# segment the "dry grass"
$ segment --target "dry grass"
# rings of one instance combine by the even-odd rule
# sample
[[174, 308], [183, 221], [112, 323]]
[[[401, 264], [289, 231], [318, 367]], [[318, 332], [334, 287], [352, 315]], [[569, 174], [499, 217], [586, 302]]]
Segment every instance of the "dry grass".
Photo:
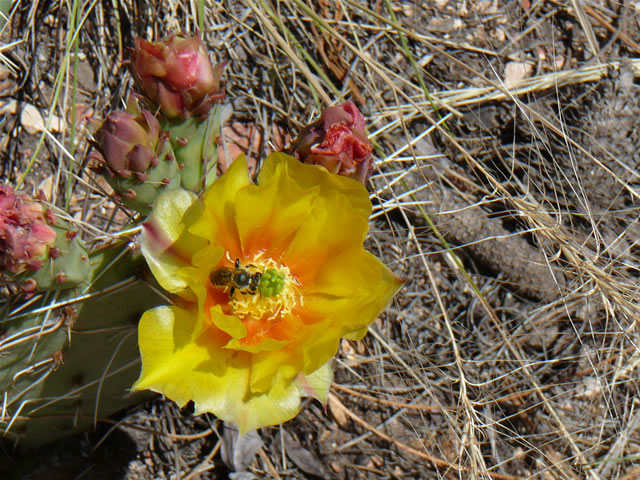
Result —
[[[49, 127], [55, 115], [68, 121], [65, 131], [30, 135], [21, 126], [19, 116], [5, 113], [2, 135], [4, 180], [49, 187], [55, 203], [86, 224], [87, 239], [112, 235], [126, 218], [105, 195], [105, 187], [85, 166], [90, 119], [118, 105], [131, 80], [122, 65], [135, 34], [157, 38], [170, 31], [201, 31], [216, 60], [230, 60], [226, 75], [232, 122], [254, 131], [249, 154], [258, 159], [278, 147], [327, 104], [353, 98], [364, 110], [377, 151], [377, 168], [370, 184], [374, 206], [368, 247], [408, 281], [362, 343], [344, 342], [335, 364], [336, 376], [327, 411], [310, 401], [298, 417], [284, 426], [259, 432], [264, 444], [244, 465], [259, 478], [461, 478], [640, 479], [638, 393], [640, 350], [638, 346], [639, 185], [640, 89], [634, 80], [640, 74], [638, 12], [630, 3], [594, 2], [384, 1], [239, 0], [212, 2], [86, 2], [75, 13], [39, 2], [19, 2], [2, 36], [1, 59], [8, 72], [0, 106], [12, 98], [39, 106]], [[222, 425], [209, 417], [194, 418], [159, 400], [124, 416], [109, 437], [126, 432], [136, 441], [119, 474], [124, 478], [223, 478], [233, 462], [218, 454], [221, 445], [234, 446]]]

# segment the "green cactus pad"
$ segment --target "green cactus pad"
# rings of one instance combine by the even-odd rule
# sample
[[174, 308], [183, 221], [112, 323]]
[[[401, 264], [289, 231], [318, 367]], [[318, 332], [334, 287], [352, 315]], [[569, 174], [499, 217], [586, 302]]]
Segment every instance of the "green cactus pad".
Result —
[[77, 232], [72, 231], [66, 223], [59, 220], [52, 227], [56, 232], [56, 240], [55, 247], [58, 253], [57, 257], [50, 256], [39, 270], [27, 276], [35, 280], [39, 291], [72, 288], [82, 283], [89, 277], [90, 271], [89, 255]]
[[185, 120], [173, 119], [164, 126], [169, 132], [172, 146], [178, 163], [180, 167], [181, 180], [183, 188], [197, 193], [202, 189], [212, 184], [216, 177], [217, 143], [221, 129], [221, 123], [222, 105], [215, 105], [205, 119], [201, 120], [191, 116]]
[[48, 292], [24, 310], [5, 304], [0, 325], [4, 334], [0, 339], [0, 392], [5, 398], [6, 412], [0, 423], [6, 438], [24, 446], [34, 446], [50, 442], [69, 434], [93, 428], [95, 422], [140, 401], [144, 394], [130, 394], [129, 389], [139, 374], [140, 364], [137, 342], [137, 322], [145, 310], [166, 303], [166, 299], [136, 273], [143, 270], [144, 264], [139, 254], [133, 254], [127, 244], [118, 244], [90, 256], [91, 278], [77, 289]]

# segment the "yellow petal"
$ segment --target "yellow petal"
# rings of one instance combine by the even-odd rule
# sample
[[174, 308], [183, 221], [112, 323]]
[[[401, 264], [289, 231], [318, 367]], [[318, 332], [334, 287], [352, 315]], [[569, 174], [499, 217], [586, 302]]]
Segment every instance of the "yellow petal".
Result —
[[309, 221], [308, 215], [319, 192], [317, 187], [303, 189], [288, 177], [281, 174], [277, 174], [263, 185], [253, 185], [242, 189], [236, 201], [236, 222], [244, 256], [251, 258], [262, 252], [264, 257], [279, 260], [284, 250], [290, 241], [292, 236], [303, 223]]
[[227, 334], [234, 339], [246, 336], [247, 330], [245, 326], [238, 317], [231, 315], [225, 315], [218, 304], [210, 309], [212, 322], [215, 326]]
[[183, 222], [184, 213], [191, 207], [196, 198], [195, 194], [180, 188], [163, 192], [156, 200], [150, 218], [159, 226], [169, 242], [174, 243], [184, 231], [185, 226]]
[[194, 193], [181, 189], [175, 189], [161, 193], [156, 200], [151, 214], [144, 228], [141, 243], [141, 250], [146, 259], [153, 274], [160, 285], [168, 291], [174, 293], [187, 288], [187, 282], [175, 273], [178, 269], [190, 263], [190, 257], [179, 256], [169, 249], [174, 246], [185, 230], [183, 219], [185, 212], [189, 209], [196, 199]]
[[[331, 328], [339, 330], [341, 336], [364, 329], [375, 320], [389, 302], [392, 297], [403, 284], [390, 270], [366, 251], [364, 256], [371, 257], [369, 268], [362, 268], [362, 276], [352, 270], [353, 285], [339, 277], [335, 280], [342, 282], [334, 287], [329, 283], [325, 288], [318, 284], [319, 289], [314, 293], [307, 291], [305, 295], [304, 311], [312, 319], [324, 316], [331, 320]], [[332, 271], [331, 277], [335, 276]]]
[[180, 392], [180, 388], [176, 389], [178, 393], [171, 395], [165, 392], [174, 390], [175, 381], [181, 369], [191, 367], [207, 358], [206, 352], [193, 350], [193, 335], [197, 319], [197, 313], [173, 307], [159, 307], [154, 309], [146, 311], [141, 318], [138, 329], [138, 339], [142, 360], [142, 373], [133, 387], [134, 390], [149, 389], [165, 394], [182, 406], [189, 401], [189, 392]]
[[317, 399], [324, 405], [326, 405], [330, 388], [333, 378], [333, 372], [329, 361], [321, 367], [308, 375], [301, 374], [296, 381], [300, 390], [304, 396], [308, 396]]
[[233, 338], [225, 347], [230, 349], [239, 350], [251, 353], [268, 352], [278, 351], [284, 348], [288, 344], [291, 342], [287, 341], [282, 341], [271, 338], [265, 338], [260, 343], [247, 345], [237, 338]]
[[328, 191], [319, 196], [314, 203], [313, 208], [307, 215], [307, 220], [296, 232], [283, 256], [282, 260], [303, 285], [314, 283], [317, 273], [327, 261], [344, 250], [362, 249], [362, 243], [367, 231], [367, 217], [351, 210], [348, 199], [333, 191]]
[[304, 311], [312, 318], [322, 318], [318, 322], [307, 326], [307, 330], [298, 339], [298, 347], [303, 353], [305, 372], [314, 371], [336, 354], [339, 344], [340, 338], [355, 339], [360, 339], [366, 334], [368, 327], [377, 317], [402, 284], [381, 262], [374, 258], [378, 265], [378, 274], [371, 276], [378, 281], [370, 284], [371, 290], [368, 294], [343, 297], [339, 297], [323, 294], [315, 294], [305, 295]]
[[258, 179], [259, 184], [266, 183], [280, 170], [304, 189], [319, 187], [321, 191], [334, 191], [346, 197], [349, 202], [349, 209], [368, 219], [371, 207], [366, 187], [359, 182], [350, 178], [333, 174], [328, 174], [327, 170], [322, 167], [302, 164], [292, 156], [278, 152], [268, 156], [261, 167]]
[[233, 259], [241, 257], [241, 249], [235, 221], [236, 217], [236, 199], [239, 191], [250, 184], [247, 164], [244, 154], [235, 160], [224, 174], [216, 180], [213, 184], [204, 194], [205, 213], [189, 227], [190, 232], [223, 247]]
[[246, 395], [247, 375], [250, 370], [244, 367], [228, 371], [223, 388], [202, 402], [195, 401], [195, 413], [212, 412], [225, 421], [236, 423], [241, 434], [264, 426], [280, 424], [296, 416], [300, 408], [300, 393], [297, 386], [293, 382], [284, 380], [278, 375], [273, 381], [273, 385], [267, 393]]
[[302, 358], [297, 351], [293, 350], [283, 349], [284, 350], [269, 352], [261, 352], [253, 355], [251, 373], [249, 380], [252, 391], [259, 392], [264, 392], [268, 390], [272, 384], [272, 380], [276, 375], [280, 375], [283, 380], [294, 382], [295, 378], [302, 369]]
[[139, 342], [143, 365], [142, 374], [134, 386], [135, 390], [148, 389], [161, 393], [181, 406], [193, 399], [197, 413], [210, 412], [225, 420], [237, 424], [242, 433], [265, 426], [278, 424], [296, 416], [300, 406], [300, 393], [295, 383], [276, 372], [271, 387], [265, 393], [253, 393], [248, 385], [251, 368], [251, 354], [224, 349], [219, 336], [207, 329], [194, 337], [197, 313], [174, 307], [160, 307], [146, 312], [141, 319], [139, 329]]
[[343, 298], [371, 298], [386, 294], [390, 289], [394, 294], [397, 289], [396, 283], [398, 280], [388, 268], [373, 255], [361, 247], [344, 249], [327, 258], [314, 274], [313, 280], [304, 286], [302, 290], [303, 295], [321, 294]]

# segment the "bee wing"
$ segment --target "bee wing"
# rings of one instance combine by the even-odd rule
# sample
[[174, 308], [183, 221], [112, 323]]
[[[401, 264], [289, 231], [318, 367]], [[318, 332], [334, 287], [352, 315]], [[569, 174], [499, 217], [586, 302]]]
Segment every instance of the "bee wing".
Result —
[[209, 278], [212, 284], [218, 286], [233, 286], [233, 281], [235, 269], [227, 267], [218, 267], [212, 271]]

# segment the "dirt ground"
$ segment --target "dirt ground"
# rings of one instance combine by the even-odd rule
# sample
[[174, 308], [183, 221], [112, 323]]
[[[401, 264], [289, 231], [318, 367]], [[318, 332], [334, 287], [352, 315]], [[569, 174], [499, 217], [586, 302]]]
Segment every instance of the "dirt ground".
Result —
[[[216, 61], [230, 61], [224, 73], [230, 114], [223, 142], [228, 159], [243, 151], [256, 160], [281, 147], [318, 112], [315, 105], [352, 99], [363, 109], [376, 150], [376, 168], [369, 187], [374, 205], [367, 247], [407, 282], [362, 342], [344, 342], [334, 363], [335, 377], [327, 407], [308, 399], [296, 419], [239, 441], [232, 428], [209, 415], [197, 416], [157, 397], [100, 423], [97, 431], [79, 434], [33, 451], [4, 443], [0, 472], [16, 479], [195, 479], [216, 478], [455, 479], [640, 479], [639, 315], [640, 95], [640, 6], [634, 2], [420, 0], [402, 1], [277, 1], [156, 2], [126, 1], [79, 3], [73, 26], [68, 6], [53, 2], [14, 2], [11, 19], [2, 32], [0, 53], [1, 181], [16, 184], [26, 170], [25, 188], [53, 188], [58, 206], [70, 198], [71, 215], [113, 232], [129, 219], [110, 198], [108, 188], [87, 166], [90, 134], [108, 109], [119, 108], [131, 82], [125, 63], [135, 35], [156, 39], [171, 31], [195, 31], [200, 19], [202, 35]], [[69, 169], [103, 192], [66, 191]], [[32, 107], [44, 117], [53, 114], [48, 133], [23, 113]], [[77, 30], [77, 50], [62, 80], [55, 81]]]

